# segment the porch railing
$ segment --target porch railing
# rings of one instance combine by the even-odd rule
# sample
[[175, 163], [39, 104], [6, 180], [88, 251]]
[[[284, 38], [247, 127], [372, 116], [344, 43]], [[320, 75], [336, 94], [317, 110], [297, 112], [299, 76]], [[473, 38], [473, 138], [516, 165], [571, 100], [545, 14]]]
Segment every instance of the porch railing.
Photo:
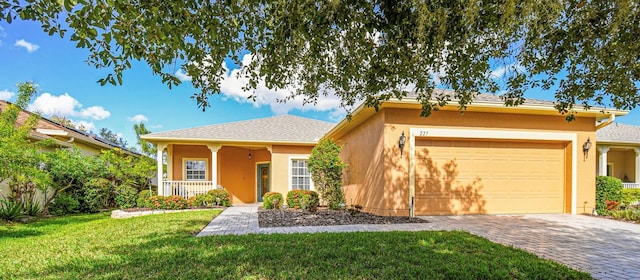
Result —
[[640, 183], [623, 183], [623, 188], [628, 189], [636, 188], [640, 188]]
[[165, 196], [176, 195], [181, 196], [187, 198], [200, 194], [204, 194], [211, 190], [218, 188], [222, 188], [222, 186], [218, 186], [214, 185], [212, 181], [163, 181], [163, 193]]

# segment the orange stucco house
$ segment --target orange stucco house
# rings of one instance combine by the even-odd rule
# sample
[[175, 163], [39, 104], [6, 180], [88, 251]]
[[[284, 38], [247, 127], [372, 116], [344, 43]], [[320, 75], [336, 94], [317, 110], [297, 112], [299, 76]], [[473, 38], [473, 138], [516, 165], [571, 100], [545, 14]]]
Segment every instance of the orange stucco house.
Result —
[[[596, 131], [627, 112], [595, 108], [579, 111], [575, 121], [569, 123], [553, 106], [553, 102], [529, 99], [524, 105], [506, 108], [498, 95], [479, 94], [463, 115], [459, 113], [455, 104], [447, 106], [426, 118], [420, 118], [421, 105], [412, 98], [383, 102], [378, 111], [361, 105], [354, 111], [351, 120], [344, 119], [338, 125], [289, 115], [148, 134], [142, 137], [158, 146], [158, 159], [166, 152], [168, 169], [158, 192], [164, 195], [176, 194], [190, 196], [221, 185], [231, 193], [235, 204], [259, 202], [266, 191], [277, 191], [285, 195], [291, 189], [314, 189], [305, 163], [314, 145], [323, 137], [334, 140], [343, 147], [341, 157], [348, 166], [343, 174], [344, 188], [348, 205], [361, 205], [365, 211], [381, 215], [412, 215], [503, 214], [530, 213], [590, 213], [595, 205]], [[163, 178], [162, 167], [158, 165], [159, 178]]]
[[625, 188], [640, 188], [640, 126], [636, 126], [616, 123], [613, 123], [597, 131], [597, 143], [598, 158], [597, 169], [598, 175], [615, 177], [621, 179]]

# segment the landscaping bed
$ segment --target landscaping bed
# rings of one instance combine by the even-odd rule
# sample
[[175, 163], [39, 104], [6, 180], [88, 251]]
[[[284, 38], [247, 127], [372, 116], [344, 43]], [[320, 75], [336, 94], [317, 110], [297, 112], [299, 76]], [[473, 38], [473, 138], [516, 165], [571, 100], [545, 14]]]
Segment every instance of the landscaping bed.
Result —
[[281, 227], [304, 226], [322, 226], [341, 225], [364, 224], [389, 224], [412, 223], [428, 223], [424, 219], [404, 217], [390, 216], [379, 216], [363, 212], [339, 210], [333, 210], [324, 208], [320, 208], [313, 212], [311, 211], [299, 209], [290, 209], [278, 210], [276, 209], [266, 210], [259, 207], [258, 214], [259, 227]]

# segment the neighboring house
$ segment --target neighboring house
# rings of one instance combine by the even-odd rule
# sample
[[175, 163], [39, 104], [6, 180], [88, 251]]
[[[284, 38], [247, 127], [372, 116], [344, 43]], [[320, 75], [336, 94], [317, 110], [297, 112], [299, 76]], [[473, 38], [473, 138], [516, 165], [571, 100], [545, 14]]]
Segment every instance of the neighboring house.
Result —
[[[462, 115], [454, 102], [426, 118], [420, 117], [421, 106], [412, 95], [402, 100], [393, 99], [383, 103], [377, 111], [362, 105], [354, 110], [351, 120], [345, 119], [336, 125], [289, 115], [148, 134], [142, 138], [158, 145], [158, 159], [167, 149], [168, 173], [158, 192], [165, 195], [175, 194], [189, 196], [223, 185], [233, 196], [233, 203], [251, 203], [260, 201], [263, 193], [276, 190], [284, 195], [291, 189], [314, 189], [305, 163], [312, 148], [322, 136], [334, 140], [342, 146], [341, 158], [348, 165], [343, 176], [347, 205], [361, 205], [365, 211], [381, 215], [412, 215], [551, 213], [590, 213], [595, 206], [596, 122], [626, 115], [625, 111], [606, 111], [600, 108], [577, 111], [575, 122], [568, 122], [553, 106], [553, 102], [530, 99], [519, 107], [505, 107], [499, 96], [480, 94]], [[159, 162], [158, 171], [161, 179], [162, 166]], [[449, 90], [439, 94], [452, 94]]]
[[[110, 142], [100, 138], [95, 135], [62, 125], [46, 118], [42, 117], [38, 121], [35, 128], [30, 135], [31, 140], [38, 141], [47, 139], [51, 139], [54, 143], [53, 147], [46, 149], [49, 150], [59, 148], [69, 148], [76, 147], [85, 155], [97, 155], [103, 150], [107, 150], [115, 148], [120, 148], [126, 153], [134, 155], [140, 155], [130, 151], [123, 147], [120, 147]], [[33, 113], [23, 109], [19, 114], [16, 123], [21, 126], [29, 117]], [[0, 183], [0, 195], [4, 195], [9, 191], [6, 182]], [[9, 102], [0, 99], [0, 111], [3, 111]]]
[[598, 154], [597, 175], [612, 176], [621, 179], [625, 188], [640, 188], [640, 127], [636, 126], [616, 123], [613, 123], [597, 131], [597, 146]]

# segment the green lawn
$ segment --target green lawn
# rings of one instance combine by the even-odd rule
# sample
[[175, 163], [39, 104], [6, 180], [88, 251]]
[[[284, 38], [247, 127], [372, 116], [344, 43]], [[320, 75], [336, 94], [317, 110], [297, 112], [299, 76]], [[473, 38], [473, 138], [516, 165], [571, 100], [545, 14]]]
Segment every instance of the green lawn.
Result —
[[485, 239], [462, 232], [332, 233], [313, 234], [226, 236], [196, 238], [192, 236], [206, 225], [218, 212], [212, 210], [147, 216], [128, 219], [110, 219], [108, 213], [48, 219], [24, 225], [0, 226], [0, 279], [32, 278], [125, 279], [155, 278], [162, 279], [404, 279], [590, 279], [589, 275], [543, 259], [523, 251], [495, 244]]

